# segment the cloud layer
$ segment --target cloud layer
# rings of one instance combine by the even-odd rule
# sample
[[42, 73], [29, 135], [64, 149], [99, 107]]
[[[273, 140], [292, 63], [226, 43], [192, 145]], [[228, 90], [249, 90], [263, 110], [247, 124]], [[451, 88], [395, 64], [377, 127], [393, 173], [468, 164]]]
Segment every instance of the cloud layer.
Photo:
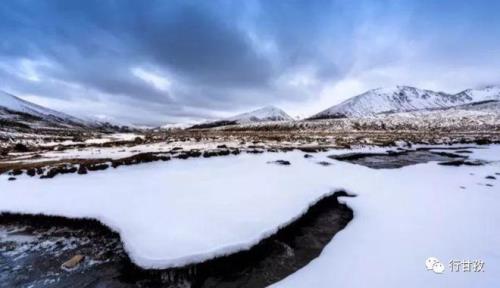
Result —
[[65, 1], [61, 0], [33, 1], [6, 0], [0, 8], [0, 88], [32, 101], [84, 117], [97, 117], [131, 123], [150, 124], [215, 118], [270, 104], [281, 106], [294, 115], [309, 115], [365, 90], [381, 86], [404, 84], [454, 92], [465, 88], [499, 83], [498, 72], [500, 65], [500, 21], [496, 14], [500, 7], [499, 1], [385, 1], [258, 1]]

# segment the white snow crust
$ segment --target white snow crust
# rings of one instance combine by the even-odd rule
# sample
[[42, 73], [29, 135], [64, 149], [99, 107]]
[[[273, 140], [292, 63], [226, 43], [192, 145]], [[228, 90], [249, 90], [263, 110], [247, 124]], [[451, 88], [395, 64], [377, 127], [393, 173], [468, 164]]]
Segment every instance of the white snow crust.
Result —
[[[484, 149], [474, 150], [472, 157], [494, 161], [487, 166], [477, 167], [445, 167], [434, 163], [420, 164], [392, 170], [372, 170], [368, 173], [358, 174], [359, 180], [347, 179], [350, 183], [341, 184], [346, 180], [334, 181], [346, 187], [351, 191], [358, 193], [359, 197], [346, 199], [347, 204], [354, 210], [354, 218], [345, 229], [339, 232], [325, 248], [320, 256], [300, 270], [271, 287], [459, 287], [500, 287], [499, 273], [500, 269], [500, 213], [498, 206], [500, 199], [500, 185], [499, 181], [484, 179], [488, 175], [500, 172], [500, 145]], [[451, 272], [449, 265], [450, 260], [481, 260], [485, 263], [483, 272]], [[442, 274], [436, 274], [425, 269], [424, 261], [429, 257], [436, 257], [444, 264], [446, 271]], [[495, 186], [487, 187], [488, 182]]]

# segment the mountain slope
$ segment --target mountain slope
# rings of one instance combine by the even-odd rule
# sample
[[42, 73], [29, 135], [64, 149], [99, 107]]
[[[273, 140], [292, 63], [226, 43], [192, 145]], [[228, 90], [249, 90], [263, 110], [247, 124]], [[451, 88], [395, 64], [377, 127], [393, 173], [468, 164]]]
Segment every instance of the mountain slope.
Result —
[[276, 121], [291, 121], [294, 119], [287, 114], [287, 113], [280, 109], [276, 107], [272, 106], [268, 106], [249, 112], [244, 113], [225, 119], [229, 121], [235, 121], [239, 124], [251, 122]]
[[11, 94], [1, 91], [0, 92], [0, 119], [4, 125], [22, 126], [32, 128], [72, 128], [83, 127], [87, 126], [86, 122], [75, 117], [53, 110], [44, 107], [21, 99]]
[[472, 101], [470, 103], [474, 102], [495, 101], [500, 101], [500, 87], [496, 86], [489, 86], [479, 89], [468, 89], [461, 92], [456, 95], [461, 95], [465, 97], [469, 97]]
[[490, 101], [500, 101], [500, 88], [491, 86], [481, 89], [469, 89], [456, 94], [449, 94], [441, 92], [436, 92], [429, 90], [425, 90], [407, 86], [398, 86], [390, 88], [380, 88], [368, 91], [329, 108], [311, 117], [311, 119], [333, 118], [356, 117], [362, 117], [373, 116], [379, 114], [385, 114], [414, 111], [443, 109], [477, 102]]
[[210, 128], [229, 125], [245, 124], [249, 123], [258, 122], [288, 121], [293, 121], [292, 117], [282, 110], [276, 107], [272, 106], [267, 106], [262, 108], [248, 112], [240, 114], [227, 118], [216, 121], [209, 122], [196, 125], [190, 127], [194, 129], [203, 128]]

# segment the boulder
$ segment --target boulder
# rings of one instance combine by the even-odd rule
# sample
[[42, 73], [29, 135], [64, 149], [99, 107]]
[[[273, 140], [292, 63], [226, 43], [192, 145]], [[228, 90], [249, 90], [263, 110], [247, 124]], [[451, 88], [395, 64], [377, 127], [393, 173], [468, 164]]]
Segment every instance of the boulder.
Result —
[[77, 254], [70, 259], [65, 262], [61, 265], [61, 268], [65, 270], [70, 270], [74, 269], [83, 261], [85, 257], [83, 255]]
[[29, 148], [25, 145], [21, 143], [17, 143], [16, 145], [15, 143], [14, 150], [16, 152], [29, 152]]
[[272, 164], [284, 165], [286, 166], [291, 165], [291, 162], [286, 160], [278, 160], [274, 161], [271, 161], [267, 163]]

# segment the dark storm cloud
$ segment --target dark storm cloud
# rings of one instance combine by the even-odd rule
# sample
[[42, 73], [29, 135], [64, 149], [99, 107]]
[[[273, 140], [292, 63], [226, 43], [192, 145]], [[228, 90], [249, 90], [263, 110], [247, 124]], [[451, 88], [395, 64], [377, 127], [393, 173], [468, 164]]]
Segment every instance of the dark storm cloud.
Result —
[[50, 76], [64, 77], [69, 81], [77, 81], [113, 93], [121, 92], [135, 94], [138, 89], [129, 90], [131, 85], [123, 82], [131, 82], [125, 75], [129, 67], [142, 62], [163, 66], [189, 79], [235, 85], [264, 85], [271, 72], [269, 62], [255, 54], [245, 34], [236, 27], [229, 17], [234, 17], [217, 11], [215, 6], [205, 10], [202, 3], [162, 1], [155, 4], [153, 1], [143, 2], [147, 5], [139, 5], [139, 1], [48, 1], [14, 1], [5, 4], [2, 8], [2, 17], [1, 34], [3, 39], [1, 49], [3, 55], [23, 57], [46, 57], [57, 63], [60, 69], [56, 71], [48, 71]]
[[[116, 101], [140, 100], [164, 105], [164, 114], [176, 114], [182, 105], [193, 106], [203, 103], [207, 108], [222, 103], [224, 107], [238, 102], [237, 96], [227, 92], [231, 89], [262, 89], [268, 86], [274, 72], [270, 60], [255, 52], [246, 33], [237, 24], [239, 4], [221, 3], [226, 5], [209, 6], [208, 2], [138, 1], [7, 1], [0, 7], [0, 54], [4, 62], [20, 59], [42, 59], [51, 64], [37, 68], [37, 72], [45, 79], [61, 81], [90, 89], [87, 97], [92, 98], [95, 90]], [[160, 91], [132, 74], [130, 70], [138, 66], [148, 66], [157, 71], [165, 71], [175, 76], [186, 91], [177, 91], [177, 97], [172, 96], [173, 91]], [[23, 79], [17, 79], [15, 89], [27, 93], [59, 98], [72, 98], [71, 91], [54, 84], [51, 92], [50, 85], [27, 81], [22, 85]], [[12, 63], [4, 73], [13, 72], [17, 63]], [[270, 98], [269, 93], [252, 96]], [[14, 85], [12, 80], [7, 87]]]
[[[6, 0], [0, 4], [0, 88], [24, 95], [33, 95], [46, 99], [66, 100], [68, 110], [80, 113], [103, 114], [120, 119], [151, 123], [173, 118], [204, 118], [217, 116], [210, 111], [239, 110], [274, 103], [302, 103], [319, 99], [333, 84], [335, 93], [346, 83], [365, 81], [369, 86], [374, 81], [392, 84], [402, 73], [379, 80], [380, 71], [414, 65], [430, 58], [446, 67], [456, 60], [448, 58], [438, 44], [456, 45], [461, 32], [477, 32], [478, 26], [459, 18], [464, 15], [489, 22], [487, 33], [497, 32], [498, 23], [487, 9], [465, 3], [447, 2], [435, 7], [412, 1], [385, 1], [378, 3], [366, 1], [153, 1], [122, 0], [118, 1]], [[453, 49], [453, 55], [462, 59], [474, 51], [482, 51], [484, 60], [498, 51], [498, 41], [489, 44], [491, 48], [468, 41], [466, 45]], [[435, 78], [426, 67], [413, 68], [411, 73], [419, 84]], [[462, 25], [456, 34], [447, 33], [458, 24]], [[93, 102], [105, 107], [95, 112], [97, 105], [88, 105]], [[472, 38], [483, 39], [484, 35], [480, 33]], [[476, 61], [470, 60], [466, 64], [477, 65]], [[434, 27], [440, 34], [432, 33]]]

